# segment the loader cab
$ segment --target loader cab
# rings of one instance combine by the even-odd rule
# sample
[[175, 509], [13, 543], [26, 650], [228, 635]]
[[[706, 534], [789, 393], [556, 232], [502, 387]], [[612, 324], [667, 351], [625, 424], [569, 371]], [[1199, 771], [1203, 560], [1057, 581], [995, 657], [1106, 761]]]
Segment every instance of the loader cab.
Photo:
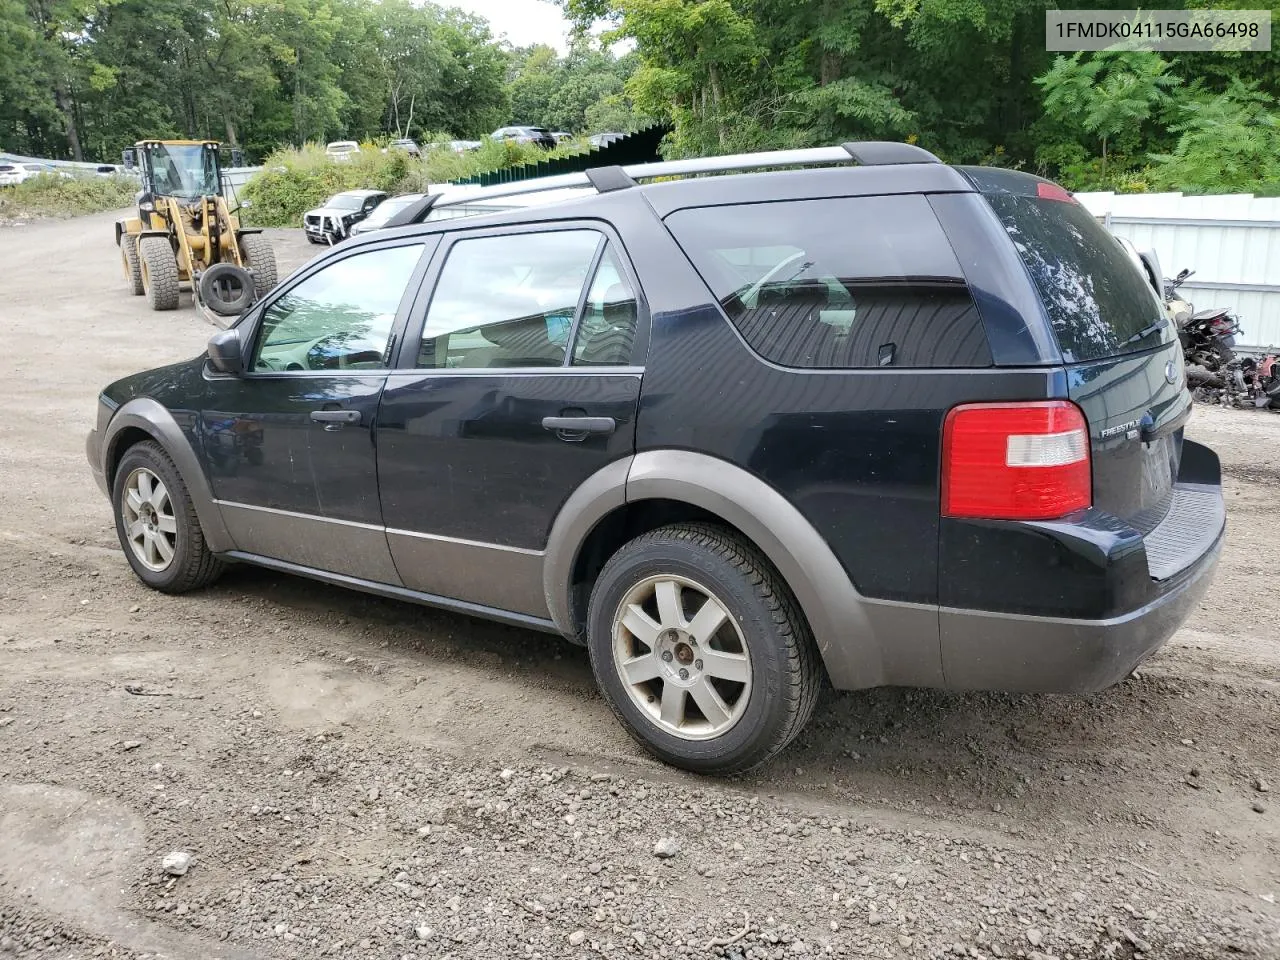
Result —
[[[135, 147], [124, 151], [123, 158], [126, 170], [137, 170], [142, 182], [138, 205], [143, 218], [153, 209], [155, 197], [171, 197], [188, 202], [221, 194], [223, 173], [221, 145], [215, 141], [169, 141], [150, 140], [137, 143]], [[243, 158], [238, 148], [230, 150], [232, 166], [243, 164]]]

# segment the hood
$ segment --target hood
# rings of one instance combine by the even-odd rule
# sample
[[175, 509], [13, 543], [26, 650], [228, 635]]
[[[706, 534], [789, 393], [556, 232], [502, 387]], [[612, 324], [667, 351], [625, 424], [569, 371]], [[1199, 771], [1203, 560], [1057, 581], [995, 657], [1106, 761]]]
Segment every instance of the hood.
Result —
[[305, 216], [316, 215], [333, 216], [340, 218], [344, 216], [357, 213], [359, 211], [346, 208], [342, 208], [326, 206], [323, 206], [306, 211]]

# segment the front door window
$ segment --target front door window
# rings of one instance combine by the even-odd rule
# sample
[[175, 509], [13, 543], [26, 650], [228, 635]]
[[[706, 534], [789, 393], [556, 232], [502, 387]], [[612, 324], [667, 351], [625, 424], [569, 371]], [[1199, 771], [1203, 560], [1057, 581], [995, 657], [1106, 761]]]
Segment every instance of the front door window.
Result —
[[256, 372], [366, 370], [385, 368], [389, 362], [390, 336], [395, 317], [410, 278], [422, 254], [423, 246], [417, 244], [375, 250], [340, 259], [299, 283], [272, 302], [265, 310], [250, 369]]

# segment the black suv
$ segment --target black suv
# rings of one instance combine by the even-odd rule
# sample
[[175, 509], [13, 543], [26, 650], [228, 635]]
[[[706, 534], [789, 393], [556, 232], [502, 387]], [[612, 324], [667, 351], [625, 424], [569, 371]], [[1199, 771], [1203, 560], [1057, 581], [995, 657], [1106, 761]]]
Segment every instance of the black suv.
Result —
[[[125, 556], [145, 583], [174, 594], [205, 585], [234, 560], [560, 634], [587, 646], [600, 688], [625, 727], [659, 758], [696, 771], [739, 771], [774, 755], [804, 727], [824, 680], [843, 690], [888, 684], [1019, 691], [1096, 691], [1120, 680], [1170, 636], [1209, 585], [1226, 517], [1217, 456], [1182, 436], [1191, 407], [1174, 330], [1121, 246], [1059, 185], [1009, 170], [951, 167], [907, 144], [874, 144], [605, 169], [489, 189], [496, 194], [579, 185], [581, 198], [385, 230], [335, 248], [298, 271], [210, 343], [207, 356], [123, 379], [104, 390], [87, 457], [112, 503]], [[636, 179], [786, 165], [802, 169], [636, 184]]]

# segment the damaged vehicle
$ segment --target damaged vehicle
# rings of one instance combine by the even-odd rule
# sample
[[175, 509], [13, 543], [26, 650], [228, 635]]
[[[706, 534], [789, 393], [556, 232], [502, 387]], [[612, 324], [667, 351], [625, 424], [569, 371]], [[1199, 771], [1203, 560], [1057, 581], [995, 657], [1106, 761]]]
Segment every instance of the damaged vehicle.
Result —
[[353, 226], [368, 217], [388, 195], [385, 191], [371, 190], [351, 190], [336, 194], [328, 199], [323, 206], [307, 211], [303, 218], [304, 231], [309, 242], [333, 245], [347, 238]]
[[[803, 730], [825, 685], [848, 691], [885, 685], [1028, 692], [1095, 692], [1122, 680], [1166, 641], [1204, 596], [1223, 545], [1225, 512], [1218, 456], [1183, 434], [1192, 409], [1176, 331], [1122, 247], [1061, 186], [1015, 170], [949, 166], [913, 144], [877, 142], [595, 169], [425, 199], [401, 212], [420, 220], [341, 243], [293, 274], [192, 360], [126, 377], [104, 388], [86, 451], [132, 571], [152, 589], [175, 595], [211, 584], [228, 563], [245, 563], [559, 635], [586, 648], [601, 693], [624, 728], [658, 759], [703, 774], [743, 771], [774, 757]], [[565, 198], [472, 216], [432, 218], [451, 206], [542, 193]]]

